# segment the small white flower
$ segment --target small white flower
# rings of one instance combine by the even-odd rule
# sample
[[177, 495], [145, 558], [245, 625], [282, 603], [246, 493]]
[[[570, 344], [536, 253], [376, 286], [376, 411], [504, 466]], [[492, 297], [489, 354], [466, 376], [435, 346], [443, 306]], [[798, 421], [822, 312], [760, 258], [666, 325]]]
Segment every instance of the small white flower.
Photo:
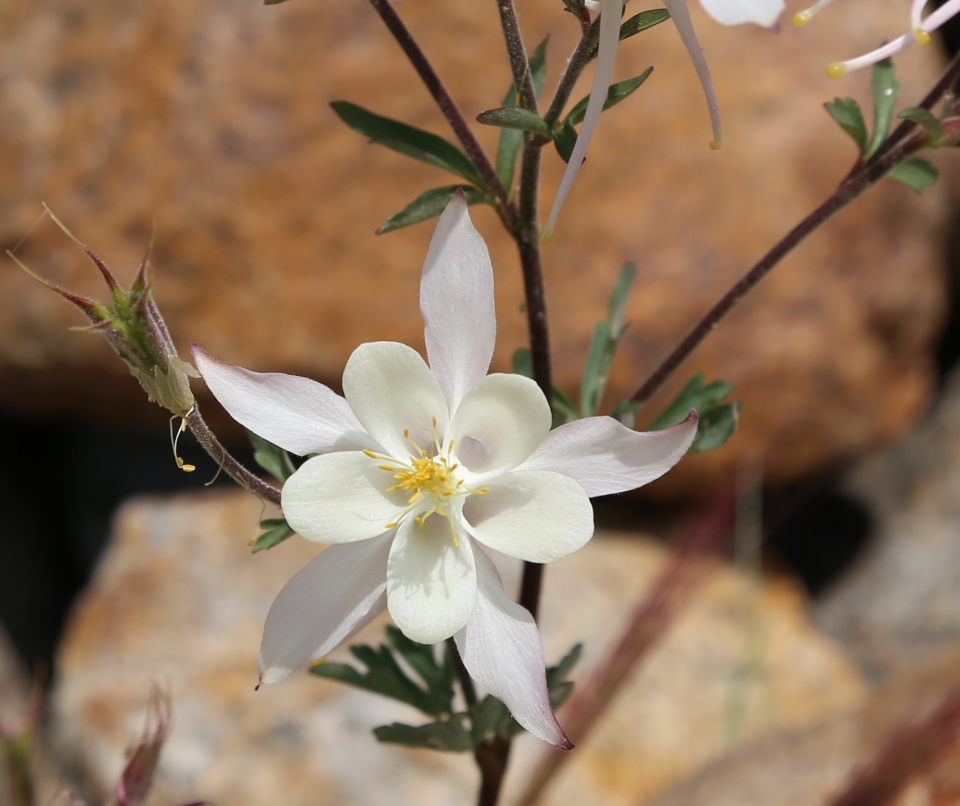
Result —
[[454, 637], [466, 668], [480, 685], [505, 703], [522, 726], [557, 747], [570, 747], [552, 712], [546, 686], [544, 657], [537, 626], [528, 612], [508, 598], [484, 546], [527, 561], [547, 563], [579, 549], [593, 536], [591, 497], [635, 488], [662, 475], [684, 455], [696, 432], [696, 414], [674, 428], [652, 433], [636, 433], [608, 417], [587, 418], [550, 431], [551, 409], [536, 383], [520, 375], [486, 374], [493, 355], [496, 328], [492, 268], [486, 246], [470, 221], [464, 197], [458, 192], [441, 216], [424, 265], [420, 294], [429, 366], [413, 348], [393, 342], [364, 343], [351, 354], [343, 374], [344, 398], [310, 379], [280, 374], [259, 374], [217, 361], [195, 346], [193, 356], [210, 390], [238, 422], [268, 440], [298, 455], [314, 454], [287, 480], [282, 491], [282, 509], [292, 528], [311, 541], [333, 544], [290, 580], [277, 597], [267, 617], [260, 655], [261, 680], [269, 684], [324, 656], [386, 608], [403, 634], [428, 645]]
[[[561, 208], [574, 183], [599, 120], [612, 79], [619, 39], [620, 23], [626, 0], [586, 0], [587, 8], [601, 11], [597, 65], [590, 96], [576, 144], [570, 158], [554, 200], [543, 234], [544, 240], [550, 239]], [[707, 64], [697, 39], [685, 0], [663, 0], [695, 67], [705, 95], [712, 123], [713, 135], [710, 145], [712, 149], [720, 149], [722, 136], [718, 102]], [[775, 26], [784, 6], [784, 0], [701, 0], [701, 4], [707, 13], [719, 23], [729, 26], [752, 23], [769, 28]]]

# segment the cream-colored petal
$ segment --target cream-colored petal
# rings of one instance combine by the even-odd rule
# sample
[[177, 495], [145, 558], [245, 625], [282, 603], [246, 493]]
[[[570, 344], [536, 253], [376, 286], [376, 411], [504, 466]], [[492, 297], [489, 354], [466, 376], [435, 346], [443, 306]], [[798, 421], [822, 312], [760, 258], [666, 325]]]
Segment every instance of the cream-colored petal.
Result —
[[377, 461], [360, 452], [340, 452], [313, 457], [303, 464], [285, 483], [281, 492], [281, 507], [290, 526], [305, 538], [322, 543], [346, 543], [371, 538], [384, 532], [388, 524], [394, 523], [406, 506], [406, 497], [400, 492], [384, 493], [393, 483], [392, 474], [380, 468]]
[[517, 471], [499, 477], [488, 486], [486, 494], [469, 496], [464, 505], [462, 514], [471, 534], [483, 544], [502, 553], [530, 562], [547, 563], [571, 554], [591, 539], [594, 529], [592, 507], [586, 494], [578, 483], [566, 475], [548, 471]]
[[436, 419], [439, 436], [444, 436], [449, 418], [446, 401], [437, 380], [419, 353], [406, 345], [394, 342], [374, 342], [360, 345], [349, 358], [343, 373], [344, 394], [353, 412], [366, 430], [390, 456], [404, 460], [417, 452], [403, 433], [408, 430], [410, 439], [424, 449], [434, 443], [433, 419]]
[[533, 453], [549, 432], [551, 420], [550, 408], [540, 388], [529, 378], [512, 374], [491, 374], [479, 381], [463, 400], [453, 416], [449, 431], [449, 439], [453, 441], [453, 451], [464, 470], [463, 477], [468, 486], [476, 486], [516, 467]]
[[267, 616], [259, 658], [261, 681], [265, 683], [277, 682], [296, 670], [324, 656], [385, 608], [386, 566], [392, 535], [384, 535], [366, 541], [328, 548], [295, 575], [282, 589], [273, 603]]
[[477, 572], [477, 600], [470, 620], [455, 637], [458, 650], [468, 672], [484, 689], [502, 701], [521, 725], [532, 734], [560, 749], [572, 749], [573, 745], [567, 738], [557, 721], [551, 705], [546, 680], [544, 653], [536, 623], [528, 611], [507, 597], [496, 569], [482, 550], [475, 550]]
[[476, 596], [476, 572], [472, 546], [466, 534], [459, 534], [455, 545], [449, 518], [434, 514], [420, 527], [413, 518], [407, 518], [400, 526], [390, 552], [387, 568], [387, 597], [389, 613], [402, 632], [409, 638], [420, 643], [431, 644], [445, 640], [462, 628], [472, 613]]
[[470, 220], [467, 203], [462, 192], [456, 192], [439, 219], [425, 262], [420, 289], [420, 306], [425, 324], [425, 344], [430, 366], [444, 392], [450, 411], [454, 411], [464, 396], [487, 372], [493, 355], [496, 329], [493, 270], [487, 247]]

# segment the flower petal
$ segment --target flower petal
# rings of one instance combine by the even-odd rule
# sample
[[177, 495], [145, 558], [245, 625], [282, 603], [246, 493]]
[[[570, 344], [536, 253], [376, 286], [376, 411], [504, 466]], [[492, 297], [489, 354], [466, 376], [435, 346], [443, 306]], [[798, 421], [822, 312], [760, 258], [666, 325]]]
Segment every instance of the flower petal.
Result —
[[406, 345], [394, 342], [376, 342], [361, 344], [348, 359], [343, 376], [344, 394], [360, 423], [391, 457], [403, 459], [415, 452], [403, 432], [409, 431], [409, 439], [425, 449], [434, 442], [433, 417], [441, 438], [445, 432], [449, 418], [446, 402], [437, 380], [419, 353]]
[[261, 682], [276, 683], [296, 670], [322, 657], [380, 613], [385, 606], [386, 566], [392, 536], [388, 534], [370, 540], [348, 545], [330, 546], [288, 581], [274, 601], [267, 616], [259, 657]]
[[308, 378], [278, 373], [258, 373], [215, 359], [195, 344], [191, 346], [192, 357], [209, 389], [234, 420], [265, 439], [297, 455], [369, 448], [376, 448], [375, 444], [365, 432], [344, 398], [323, 385]]
[[294, 530], [309, 540], [326, 543], [347, 543], [367, 539], [382, 534], [390, 523], [395, 522], [406, 506], [406, 497], [400, 492], [384, 493], [393, 481], [391, 473], [380, 468], [377, 461], [360, 452], [340, 452], [313, 457], [303, 464], [285, 483], [281, 492], [281, 506], [287, 521]]
[[426, 644], [437, 643], [450, 637], [464, 626], [473, 611], [476, 595], [476, 573], [473, 548], [468, 537], [462, 534], [457, 538], [458, 546], [454, 544], [450, 519], [436, 514], [429, 517], [421, 528], [413, 518], [407, 518], [400, 526], [390, 552], [387, 567], [387, 605], [391, 616], [403, 633], [412, 640]]
[[429, 248], [423, 271], [420, 289], [420, 307], [425, 323], [425, 343], [430, 366], [442, 387], [450, 412], [455, 411], [464, 395], [486, 374], [493, 356], [496, 328], [493, 270], [486, 244], [471, 222], [463, 192], [456, 192], [440, 218]]
[[703, 8], [712, 18], [721, 24], [731, 26], [747, 23], [753, 23], [765, 28], [769, 28], [775, 25], [785, 6], [783, 0], [700, 0]]
[[516, 720], [530, 733], [560, 749], [572, 749], [573, 745], [565, 735], [553, 712], [546, 683], [544, 652], [536, 623], [528, 611], [512, 601], [504, 593], [501, 580], [492, 562], [481, 549], [475, 552], [477, 572], [477, 597], [472, 616], [464, 628], [455, 635], [457, 647], [467, 671], [483, 688], [506, 704]]
[[495, 373], [481, 379], [466, 396], [456, 411], [449, 428], [448, 439], [453, 441], [453, 452], [465, 470], [464, 479], [468, 486], [474, 486], [483, 481], [513, 469], [533, 453], [549, 432], [551, 421], [550, 408], [542, 392], [533, 380], [520, 375]]
[[683, 457], [696, 435], [698, 418], [692, 410], [687, 419], [672, 428], [651, 432], [636, 432], [607, 416], [592, 417], [565, 424], [552, 431], [533, 455], [519, 467], [518, 471], [539, 469], [557, 471], [574, 479], [590, 497], [622, 492], [642, 486], [658, 478], [671, 468]]
[[543, 234], [546, 241], [550, 238], [561, 208], [570, 191], [582, 164], [605, 103], [607, 92], [612, 80], [614, 65], [619, 42], [620, 26], [624, 0], [599, 0], [601, 9], [597, 64], [588, 104], [576, 143], [558, 188]]
[[579, 484], [568, 476], [551, 471], [527, 471], [504, 474], [488, 486], [486, 494], [469, 496], [464, 505], [463, 514], [469, 533], [483, 544], [504, 554], [531, 562], [544, 563], [553, 561], [572, 553], [589, 541], [594, 532], [593, 511], [589, 499]]
[[701, 83], [706, 99], [711, 120], [713, 133], [713, 139], [709, 145], [714, 149], [719, 149], [722, 143], [722, 135], [719, 108], [714, 87], [704, 55], [698, 42], [685, 0], [664, 0], [664, 4], [668, 11], [693, 63]]

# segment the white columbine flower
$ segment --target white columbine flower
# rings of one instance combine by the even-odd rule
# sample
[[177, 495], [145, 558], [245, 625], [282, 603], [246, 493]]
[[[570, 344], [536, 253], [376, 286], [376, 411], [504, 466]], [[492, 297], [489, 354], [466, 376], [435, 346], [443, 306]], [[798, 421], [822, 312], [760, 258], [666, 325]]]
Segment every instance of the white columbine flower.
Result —
[[290, 580], [276, 598], [267, 617], [260, 654], [261, 680], [269, 684], [320, 658], [387, 608], [400, 630], [412, 640], [431, 645], [453, 636], [468, 672], [485, 690], [500, 698], [528, 731], [559, 748], [571, 746], [557, 723], [549, 703], [541, 641], [533, 617], [504, 593], [501, 580], [484, 547], [527, 561], [546, 563], [576, 551], [593, 536], [591, 497], [633, 489], [662, 475], [684, 455], [696, 432], [696, 413], [679, 425], [661, 432], [636, 433], [609, 417], [586, 418], [550, 431], [551, 410], [539, 387], [529, 378], [511, 374], [486, 374], [495, 348], [495, 317], [492, 268], [486, 246], [470, 221], [464, 196], [458, 192], [440, 218], [424, 265], [420, 293], [429, 366], [413, 348], [395, 342], [361, 344], [348, 359], [343, 376], [344, 398], [311, 379], [281, 374], [260, 374], [218, 361], [196, 346], [192, 354], [210, 390], [237, 421], [260, 436], [298, 455], [313, 455], [284, 483], [281, 507], [290, 526], [307, 539], [332, 545]]
[[[626, 0], [586, 0], [586, 5], [592, 10], [600, 10], [599, 45], [596, 70], [590, 96], [576, 144], [569, 160], [544, 229], [544, 239], [548, 240], [551, 236], [561, 208], [574, 183], [599, 120], [611, 82], [618, 44], [621, 20]], [[712, 123], [713, 137], [710, 146], [714, 149], [720, 148], [722, 137], [718, 102], [707, 64], [697, 39], [685, 0], [663, 0], [693, 63], [705, 94]], [[775, 26], [784, 6], [784, 0], [701, 0], [701, 4], [707, 13], [718, 22], [728, 26], [751, 23], [769, 28]]]
[[[926, 44], [931, 41], [930, 33], [938, 28], [960, 12], [960, 0], [948, 0], [924, 19], [922, 13], [929, 0], [912, 0], [910, 14], [910, 31], [866, 54], [846, 61], [830, 63], [826, 71], [831, 78], [838, 78], [846, 73], [872, 65], [895, 54], [914, 42]], [[795, 25], [801, 27], [807, 25], [820, 10], [829, 4], [833, 0], [819, 0], [814, 5], [795, 14], [793, 20]]]

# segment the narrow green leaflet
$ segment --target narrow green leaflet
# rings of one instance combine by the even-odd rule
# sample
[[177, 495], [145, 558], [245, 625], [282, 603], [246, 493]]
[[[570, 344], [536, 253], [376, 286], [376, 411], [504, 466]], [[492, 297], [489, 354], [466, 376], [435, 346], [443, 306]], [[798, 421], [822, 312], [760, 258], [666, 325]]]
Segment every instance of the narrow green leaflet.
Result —
[[872, 75], [872, 83], [874, 110], [874, 122], [872, 135], [864, 155], [870, 157], [876, 151], [889, 134], [895, 106], [901, 86], [901, 82], [896, 76], [892, 61], [888, 58], [874, 65]]
[[454, 671], [449, 652], [445, 646], [442, 654], [442, 662], [438, 662], [436, 653], [432, 645], [419, 644], [406, 637], [399, 629], [390, 624], [386, 628], [386, 637], [389, 644], [416, 671], [432, 694], [448, 702], [454, 697]]
[[938, 177], [938, 169], [924, 159], [915, 157], [907, 160], [891, 169], [886, 175], [906, 185], [918, 193], [931, 186], [935, 183]]
[[571, 156], [577, 140], [577, 132], [569, 122], [565, 121], [561, 126], [554, 130], [552, 134], [554, 145], [559, 155], [564, 162], [568, 163]]
[[619, 37], [621, 41], [659, 24], [670, 18], [669, 10], [663, 9], [653, 9], [641, 12], [629, 19], [621, 25]]
[[[368, 669], [364, 673], [347, 664], [325, 662], [311, 667], [312, 674], [335, 680], [406, 703], [429, 715], [435, 716], [448, 715], [452, 710], [453, 688], [444, 683], [435, 687], [425, 680], [423, 686], [409, 678], [397, 662], [391, 649], [383, 644], [377, 649], [365, 645], [351, 647], [351, 653]], [[435, 681], [443, 682], [444, 678], [439, 675]], [[427, 647], [432, 652], [434, 648]]]
[[585, 5], [584, 0], [563, 0], [566, 9], [579, 18], [585, 9]]
[[549, 137], [551, 133], [551, 128], [548, 123], [533, 112], [517, 106], [510, 106], [484, 111], [477, 116], [477, 121], [482, 124], [504, 128], [515, 129]]
[[401, 723], [375, 728], [373, 732], [377, 739], [383, 743], [403, 745], [410, 747], [450, 752], [465, 752], [473, 750], [476, 745], [473, 739], [469, 725], [469, 715], [465, 713], [456, 713], [448, 720], [442, 720], [419, 726], [413, 726]]
[[[612, 84], [608, 89], [603, 111], [609, 109], [624, 100], [643, 84], [653, 71], [653, 67], [649, 67], [640, 75], [622, 82]], [[564, 122], [574, 126], [582, 122], [588, 105], [590, 96], [588, 95], [579, 101], [570, 111], [567, 115]]]
[[260, 522], [260, 528], [265, 530], [254, 542], [252, 548], [252, 553], [257, 553], [263, 550], [269, 549], [283, 542], [295, 534], [295, 531], [291, 528], [284, 518], [278, 518], [274, 519], [265, 519]]
[[[516, 167], [516, 163], [523, 140], [523, 133], [519, 130], [505, 128], [501, 131], [496, 162], [496, 168], [497, 174], [504, 186], [509, 188], [512, 183]], [[546, 53], [549, 37], [546, 37], [530, 56], [529, 61], [535, 92], [539, 99], [545, 81], [546, 71]], [[516, 106], [518, 102], [516, 88], [512, 83], [503, 100], [503, 107]]]
[[437, 188], [426, 191], [401, 211], [388, 218], [375, 234], [382, 234], [394, 231], [440, 215], [446, 207], [452, 195], [457, 189], [462, 187], [468, 204], [473, 205], [480, 203], [486, 203], [493, 204], [493, 200], [481, 190], [472, 186], [451, 185]]
[[284, 481], [291, 476], [296, 469], [289, 456], [285, 451], [250, 431], [246, 431], [254, 451], [254, 458], [258, 465], [280, 481]]
[[834, 101], [823, 104], [826, 110], [855, 142], [861, 154], [865, 153], [867, 147], [868, 135], [865, 122], [859, 104], [852, 98], [842, 98], [836, 97]]
[[349, 127], [366, 136], [372, 141], [405, 155], [450, 172], [467, 180], [478, 187], [485, 189], [485, 185], [468, 157], [455, 146], [443, 138], [392, 119], [375, 114], [349, 102], [338, 101], [330, 104], [337, 114]]
[[[558, 388], [554, 386], [552, 403], [553, 413], [553, 427], [579, 419], [579, 414], [571, 400]], [[512, 370], [515, 374], [519, 374], [532, 379], [533, 375], [532, 357], [529, 348], [518, 348], [514, 353], [512, 359]]]
[[595, 415], [599, 409], [617, 347], [626, 327], [623, 322], [623, 318], [629, 292], [636, 275], [636, 268], [631, 264], [627, 264], [620, 272], [610, 301], [608, 321], [598, 323], [595, 329], [588, 358], [583, 373], [580, 392], [580, 413], [583, 418]]
[[694, 453], [712, 450], [724, 444], [735, 432], [742, 405], [738, 402], [724, 402], [725, 398], [736, 388], [727, 381], [720, 380], [704, 386], [704, 373], [696, 373], [671, 404], [648, 426], [647, 430], [658, 430], [670, 427], [684, 420], [692, 408], [698, 412], [699, 418], [697, 434], [688, 452]]

